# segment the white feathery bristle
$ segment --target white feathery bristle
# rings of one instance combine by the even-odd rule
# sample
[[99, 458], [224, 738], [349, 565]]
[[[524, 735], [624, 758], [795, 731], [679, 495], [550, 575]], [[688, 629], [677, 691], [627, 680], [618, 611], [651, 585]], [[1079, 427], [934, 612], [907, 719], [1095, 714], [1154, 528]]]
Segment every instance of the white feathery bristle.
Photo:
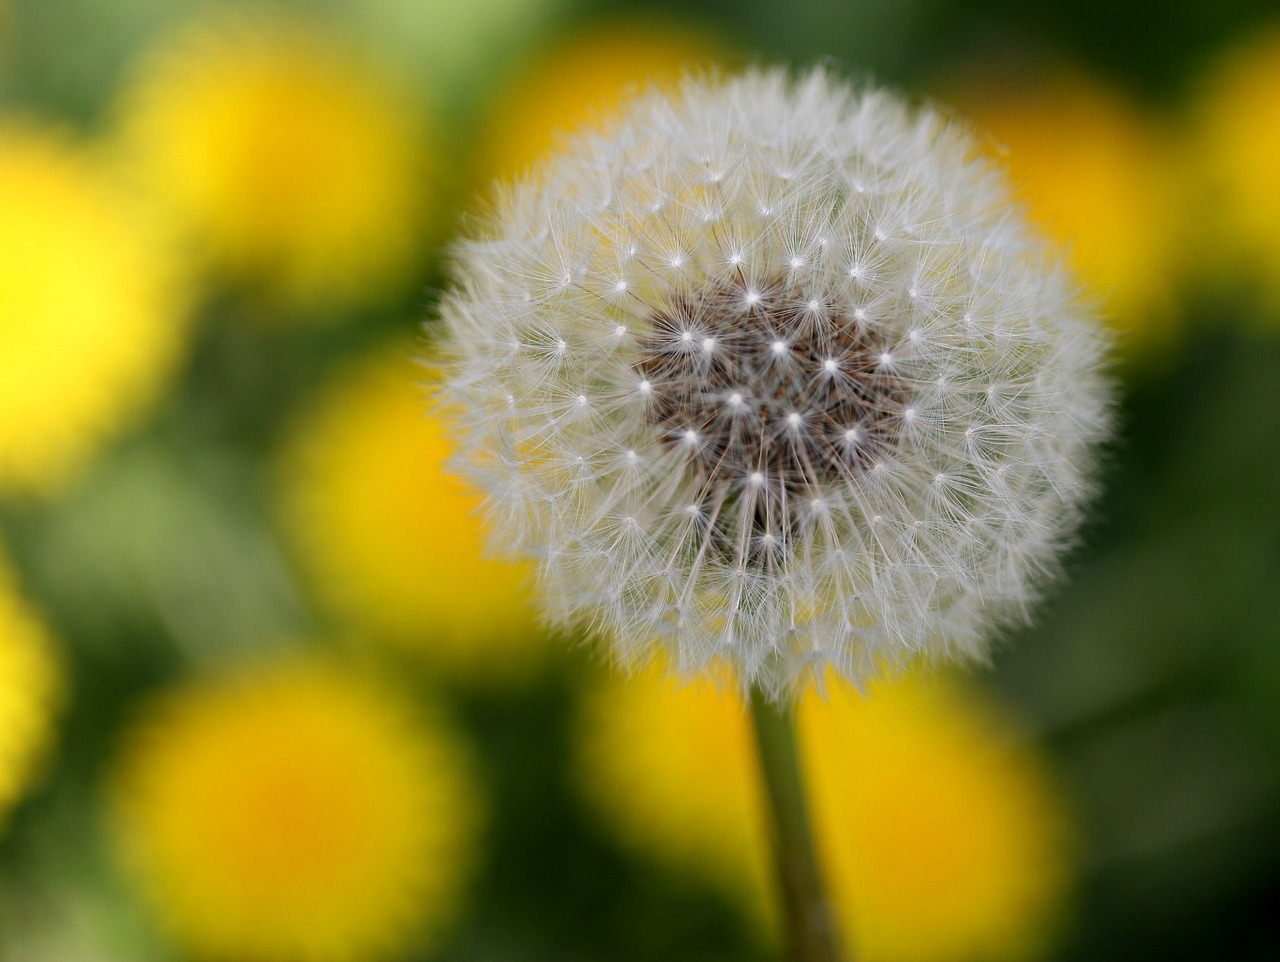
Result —
[[672, 669], [691, 677], [715, 662], [732, 664], [740, 681], [783, 699], [831, 670], [859, 684], [920, 656], [943, 660], [983, 659], [1000, 628], [1026, 615], [1078, 525], [1109, 414], [1109, 382], [1100, 370], [1107, 341], [1068, 275], [1012, 203], [1003, 174], [984, 160], [965, 126], [878, 89], [852, 89], [819, 70], [794, 79], [782, 71], [754, 71], [727, 81], [688, 80], [680, 96], [642, 95], [610, 132], [585, 137], [506, 193], [481, 236], [458, 246], [456, 288], [444, 300], [447, 402], [459, 425], [459, 468], [487, 494], [494, 550], [536, 558], [544, 610], [553, 623], [587, 625], [627, 664], [663, 650]]

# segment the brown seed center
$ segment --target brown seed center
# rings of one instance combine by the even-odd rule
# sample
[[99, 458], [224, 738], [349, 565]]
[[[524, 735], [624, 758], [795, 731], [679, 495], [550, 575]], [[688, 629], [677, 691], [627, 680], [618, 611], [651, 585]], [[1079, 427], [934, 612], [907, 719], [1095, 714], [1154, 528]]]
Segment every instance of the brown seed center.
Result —
[[[668, 309], [654, 314], [637, 367], [650, 392], [648, 416], [666, 444], [684, 452], [695, 491], [710, 504], [722, 505], [719, 516], [710, 520], [716, 539], [782, 546], [798, 533], [806, 513], [798, 508], [824, 489], [869, 469], [893, 442], [893, 430], [902, 413], [903, 381], [894, 372], [893, 349], [878, 341], [864, 312], [805, 295], [779, 278], [756, 288], [743, 281], [718, 282], [674, 297]], [[755, 555], [743, 544], [736, 557], [749, 560]]]

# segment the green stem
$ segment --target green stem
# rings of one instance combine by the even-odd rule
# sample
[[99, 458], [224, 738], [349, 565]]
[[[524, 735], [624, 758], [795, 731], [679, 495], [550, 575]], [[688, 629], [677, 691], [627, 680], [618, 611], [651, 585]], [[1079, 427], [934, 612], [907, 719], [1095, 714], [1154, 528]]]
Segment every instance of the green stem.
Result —
[[786, 958], [791, 962], [839, 962], [833, 914], [824, 894], [811, 834], [795, 734], [794, 714], [790, 707], [779, 708], [756, 688], [751, 692], [751, 711], [763, 777], [770, 805], [771, 821], [770, 830], [777, 872], [782, 891], [786, 932]]

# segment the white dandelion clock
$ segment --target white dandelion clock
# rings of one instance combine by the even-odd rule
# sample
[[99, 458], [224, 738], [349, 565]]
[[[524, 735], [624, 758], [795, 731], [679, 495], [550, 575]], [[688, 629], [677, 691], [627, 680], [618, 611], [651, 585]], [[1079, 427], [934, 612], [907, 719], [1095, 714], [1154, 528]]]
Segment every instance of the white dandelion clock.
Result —
[[718, 661], [732, 666], [740, 682], [780, 698], [831, 670], [858, 683], [914, 659], [981, 660], [1000, 627], [1025, 615], [1077, 526], [1109, 412], [1103, 337], [1070, 278], [1013, 205], [1002, 173], [984, 160], [966, 127], [880, 90], [847, 88], [819, 70], [797, 79], [773, 70], [717, 82], [688, 81], [680, 97], [642, 96], [612, 131], [582, 139], [502, 196], [482, 235], [457, 248], [457, 287], [442, 303], [448, 350], [447, 395], [460, 428], [460, 468], [486, 494], [495, 549], [536, 558], [544, 610], [554, 623], [591, 625], [623, 663], [639, 663], [660, 650], [677, 673], [691, 678]]

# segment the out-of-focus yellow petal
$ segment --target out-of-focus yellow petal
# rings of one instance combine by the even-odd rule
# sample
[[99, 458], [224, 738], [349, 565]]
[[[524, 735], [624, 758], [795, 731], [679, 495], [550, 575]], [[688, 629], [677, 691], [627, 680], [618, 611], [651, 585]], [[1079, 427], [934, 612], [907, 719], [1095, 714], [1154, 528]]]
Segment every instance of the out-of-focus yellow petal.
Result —
[[650, 670], [631, 678], [609, 678], [588, 692], [578, 718], [575, 773], [586, 799], [612, 826], [630, 848], [658, 862], [699, 875], [734, 899], [747, 899], [753, 918], [767, 916], [771, 910], [770, 858], [753, 736], [745, 707], [737, 697], [709, 686], [680, 686], [664, 672]]
[[726, 55], [723, 46], [701, 29], [688, 25], [655, 21], [618, 22], [593, 25], [546, 49], [539, 58], [518, 73], [496, 101], [482, 127], [474, 167], [479, 182], [522, 174], [568, 137], [591, 127], [602, 128], [617, 117], [626, 99], [651, 85], [674, 87], [685, 73], [710, 67]]
[[178, 359], [185, 335], [183, 299], [168, 252], [142, 225], [129, 205], [77, 147], [58, 133], [35, 122], [0, 121], [0, 354], [0, 491], [47, 492], [68, 481], [94, 450], [156, 395]]
[[[1038, 756], [1019, 740], [999, 710], [953, 680], [909, 678], [861, 696], [843, 688], [803, 702], [798, 724], [809, 789], [815, 841], [849, 957], [877, 962], [955, 962], [977, 958], [1020, 960], [1038, 957], [1049, 945], [1070, 887], [1072, 869], [1063, 806]], [[656, 677], [609, 681], [588, 696], [578, 730], [578, 773], [585, 796], [632, 848], [678, 869], [703, 877], [738, 899], [758, 917], [771, 886], [764, 804], [748, 714], [738, 698], [709, 689], [674, 689]]]
[[50, 741], [52, 715], [60, 684], [48, 630], [36, 615], [18, 595], [5, 558], [0, 554], [0, 832], [13, 804], [30, 781], [35, 763]]
[[1072, 880], [1064, 810], [1042, 762], [1027, 746], [1017, 744], [1010, 722], [974, 692], [937, 678], [912, 677], [861, 696], [847, 688], [834, 688], [826, 702], [811, 694], [803, 705], [800, 722], [822, 854], [851, 958], [900, 962], [941, 962], [945, 960], [1021, 960], [1041, 957], [1055, 931]]
[[1185, 234], [1194, 259], [1238, 280], [1245, 272], [1270, 295], [1274, 303], [1280, 303], [1280, 191], [1277, 187], [1277, 172], [1280, 168], [1280, 27], [1226, 52], [1202, 82], [1194, 112], [1194, 120], [1185, 158], [1187, 174], [1199, 187]]
[[413, 360], [407, 346], [396, 345], [374, 354], [339, 377], [299, 422], [282, 458], [281, 509], [298, 558], [320, 604], [344, 620], [354, 634], [384, 637], [407, 645], [439, 667], [474, 679], [519, 677], [548, 651], [548, 639], [537, 626], [529, 600], [525, 566], [485, 557], [478, 496], [446, 469], [451, 450], [445, 423], [429, 411], [428, 370]]
[[283, 662], [219, 680], [192, 683], [157, 699], [127, 736], [111, 779], [113, 810], [125, 864], [173, 937], [201, 958], [237, 958], [249, 962], [360, 962], [401, 952], [417, 939], [434, 936], [453, 915], [462, 881], [472, 859], [478, 805], [463, 751], [447, 729], [418, 715], [399, 690], [326, 662]]
[[414, 272], [434, 203], [433, 174], [438, 165], [423, 126], [424, 109], [333, 38], [298, 20], [225, 16], [212, 22], [198, 23], [164, 41], [140, 63], [119, 107], [123, 159], [138, 183], [214, 271], [305, 307], [371, 303], [401, 292]]
[[992, 152], [1007, 165], [1017, 193], [1028, 206], [1032, 217], [1062, 248], [1086, 285], [1086, 294], [1098, 300], [1132, 356], [1150, 344], [1167, 341], [1176, 331], [1175, 312], [1178, 256], [1176, 188], [1171, 144], [1156, 122], [1119, 91], [1066, 68], [1039, 77], [989, 78], [952, 98], [990, 137]]

